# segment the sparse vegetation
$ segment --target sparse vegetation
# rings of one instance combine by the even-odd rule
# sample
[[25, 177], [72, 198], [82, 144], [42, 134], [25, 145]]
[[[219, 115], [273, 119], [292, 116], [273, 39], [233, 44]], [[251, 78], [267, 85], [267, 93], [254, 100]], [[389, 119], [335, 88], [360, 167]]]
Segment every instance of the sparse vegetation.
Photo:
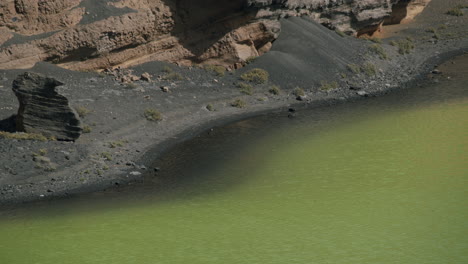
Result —
[[369, 40], [375, 43], [382, 44], [382, 40], [380, 38], [372, 37], [373, 38], [369, 38]]
[[347, 36], [346, 33], [343, 32], [337, 29], [335, 31], [338, 35], [342, 37], [346, 37]]
[[244, 100], [241, 99], [237, 99], [231, 103], [231, 106], [238, 108], [245, 108], [247, 104], [246, 103]]
[[348, 70], [356, 74], [359, 74], [361, 71], [361, 67], [359, 65], [355, 64], [348, 64], [347, 66]]
[[184, 77], [180, 74], [176, 72], [170, 72], [163, 76], [162, 77], [163, 80], [175, 81], [179, 81], [184, 80]]
[[247, 83], [241, 82], [237, 84], [237, 85], [240, 90], [240, 92], [248, 95], [252, 95], [254, 91], [252, 90], [254, 90], [252, 85], [251, 85]]
[[45, 141], [49, 140], [44, 136], [40, 134], [28, 133], [12, 133], [8, 132], [0, 131], [0, 138], [12, 139], [21, 140], [32, 140], [41, 141]]
[[164, 66], [162, 70], [162, 72], [167, 73], [171, 73], [175, 71], [171, 68], [172, 67], [167, 66]]
[[41, 149], [40, 150], [39, 148], [38, 153], [40, 156], [44, 156], [48, 153], [47, 149], [43, 148]]
[[206, 65], [204, 66], [205, 70], [215, 73], [217, 76], [221, 77], [225, 76], [226, 68], [224, 66], [212, 65]]
[[458, 5], [453, 8], [450, 9], [445, 13], [452, 16], [463, 16], [464, 14], [463, 10], [461, 9], [468, 7], [464, 5]]
[[111, 148], [124, 147], [127, 142], [128, 144], [128, 141], [120, 140], [119, 141], [109, 142], [109, 147]]
[[131, 90], [138, 88], [138, 87], [139, 86], [134, 83], [127, 83], [126, 85], [125, 83], [125, 88]]
[[334, 90], [332, 89], [337, 89], [338, 87], [338, 83], [335, 81], [331, 82], [323, 81], [321, 83], [320, 90], [325, 91]]
[[376, 75], [377, 71], [375, 67], [376, 66], [371, 63], [365, 63], [361, 68], [364, 73], [366, 73], [366, 75], [371, 76]]
[[163, 119], [162, 115], [158, 110], [154, 109], [146, 109], [144, 113], [145, 118], [149, 121], [161, 121]]
[[211, 112], [214, 111], [215, 111], [215, 109], [213, 105], [212, 104], [208, 104], [206, 107], [207, 110]]
[[92, 129], [90, 126], [86, 125], [84, 125], [82, 131], [84, 133], [91, 133]]
[[387, 54], [382, 46], [378, 44], [374, 44], [369, 47], [369, 50], [378, 55], [380, 59], [385, 60], [387, 60], [389, 58]]
[[298, 87], [296, 87], [293, 91], [293, 95], [295, 95], [297, 97], [301, 96], [305, 96], [305, 92], [302, 88]]
[[414, 43], [413, 43], [411, 38], [406, 38], [405, 40], [393, 41], [390, 42], [391, 45], [397, 47], [398, 49], [398, 51], [401, 55], [408, 54], [415, 48]]
[[254, 62], [255, 61], [257, 57], [253, 56], [249, 56], [251, 57], [248, 57], [245, 61], [246, 64], [250, 64]]
[[340, 73], [341, 78], [343, 79], [347, 78], [347, 74], [345, 73]]
[[109, 161], [112, 161], [113, 160], [112, 155], [111, 153], [107, 152], [103, 152], [100, 154], [101, 158], [103, 158]]
[[269, 93], [274, 95], [278, 95], [282, 92], [281, 91], [280, 87], [276, 85], [272, 85], [269, 90]]
[[262, 84], [267, 82], [269, 78], [269, 73], [263, 69], [255, 68], [245, 73], [240, 76], [242, 80], [258, 84]]
[[83, 106], [79, 106], [75, 108], [76, 111], [79, 116], [79, 117], [83, 118], [89, 114], [92, 111]]

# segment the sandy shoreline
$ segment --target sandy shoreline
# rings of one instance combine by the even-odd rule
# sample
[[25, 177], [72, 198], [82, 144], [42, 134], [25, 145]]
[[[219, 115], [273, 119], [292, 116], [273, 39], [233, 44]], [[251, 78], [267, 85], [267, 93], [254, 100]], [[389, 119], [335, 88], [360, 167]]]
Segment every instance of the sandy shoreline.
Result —
[[[316, 83], [327, 73], [316, 69], [308, 69], [305, 75], [314, 75], [308, 79], [299, 73], [284, 70], [291, 69], [292, 59], [279, 66], [275, 60], [278, 54], [285, 54], [284, 58], [298, 58], [302, 54], [286, 54], [290, 40], [287, 24], [282, 38], [277, 44], [283, 43], [283, 49], [273, 50], [244, 69], [221, 78], [201, 69], [173, 69], [187, 77], [185, 81], [173, 83], [169, 82], [138, 83], [136, 87], [125, 87], [114, 81], [111, 76], [103, 77], [93, 73], [74, 73], [43, 62], [32, 70], [61, 78], [67, 85], [64, 90], [74, 106], [86, 106], [93, 112], [82, 120], [93, 128], [92, 132], [84, 135], [76, 143], [52, 142], [31, 143], [0, 139], [3, 152], [1, 167], [4, 171], [0, 181], [0, 205], [9, 205], [38, 200], [50, 199], [101, 190], [142, 180], [144, 176], [157, 172], [148, 165], [173, 146], [209, 129], [253, 116], [273, 112], [283, 112], [286, 116], [290, 107], [297, 110], [358, 100], [421, 85], [436, 66], [468, 51], [468, 38], [462, 34], [466, 18], [454, 20], [446, 15], [435, 16], [426, 13], [433, 9], [429, 8], [427, 12], [422, 14], [420, 20], [407, 26], [400, 36], [385, 40], [383, 45], [392, 60], [382, 60], [373, 55], [360, 56], [367, 52], [370, 41], [347, 38], [342, 41], [357, 53], [348, 55], [344, 54], [342, 68], [348, 63], [372, 62], [378, 70], [374, 76], [359, 75], [339, 79], [340, 88], [330, 91], [321, 91]], [[271, 74], [270, 83], [280, 85], [283, 91], [281, 95], [275, 96], [268, 93], [268, 85], [256, 87], [254, 95], [242, 95], [235, 86], [239, 81], [239, 75], [253, 68], [264, 68]], [[5, 119], [16, 112], [16, 99], [8, 86], [13, 78], [24, 70], [1, 71], [0, 93], [2, 109], [0, 113], [0, 119]], [[31, 154], [47, 147], [50, 157], [58, 166], [56, 171], [46, 172], [35, 169], [30, 159]], [[415, 39], [416, 49], [408, 55], [400, 56], [394, 47], [387, 44], [393, 39], [403, 38], [410, 35]], [[429, 26], [438, 26], [447, 19], [452, 19], [446, 35], [434, 40], [426, 31]], [[342, 40], [333, 31], [327, 32], [313, 24], [295, 18], [284, 23], [309, 27], [333, 38], [336, 43]], [[157, 123], [149, 122], [142, 117], [142, 111], [149, 107], [157, 108], [164, 114], [164, 121]], [[166, 63], [149, 63], [135, 68], [135, 73], [149, 72], [154, 76], [160, 73]], [[303, 86], [307, 94], [306, 100], [298, 102], [291, 92], [296, 86]], [[242, 109], [231, 107], [231, 101], [241, 97], [249, 105]], [[163, 85], [169, 85], [171, 93], [164, 93], [158, 88]], [[343, 68], [329, 75], [329, 80], [335, 80]], [[206, 110], [206, 104], [211, 104], [218, 110], [211, 112]], [[112, 160], [102, 158], [101, 153], [112, 153]], [[112, 147], [110, 143], [119, 141], [126, 142], [119, 147]], [[447, 33], [461, 34], [457, 39], [451, 39]], [[322, 64], [333, 63], [335, 59], [324, 58]], [[444, 78], [443, 74], [433, 74], [433, 78]], [[329, 56], [334, 58], [334, 51], [330, 47]], [[10, 164], [22, 164], [21, 170]], [[282, 74], [294, 77], [286, 80]]]

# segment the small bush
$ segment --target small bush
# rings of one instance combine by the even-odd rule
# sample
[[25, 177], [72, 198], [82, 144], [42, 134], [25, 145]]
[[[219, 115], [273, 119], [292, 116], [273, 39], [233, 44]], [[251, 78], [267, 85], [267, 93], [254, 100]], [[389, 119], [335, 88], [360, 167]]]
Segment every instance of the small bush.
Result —
[[245, 61], [246, 64], [250, 64], [254, 62], [255, 61], [257, 57], [253, 56], [249, 56], [251, 57], [248, 57]]
[[385, 60], [389, 59], [387, 54], [381, 45], [377, 44], [374, 44], [369, 47], [369, 50], [378, 55], [380, 59]]
[[172, 72], [170, 73], [165, 74], [167, 75], [162, 76], [162, 78], [163, 80], [178, 81], [184, 80], [184, 77], [180, 74], [176, 72]]
[[247, 104], [246, 103], [246, 102], [241, 99], [237, 99], [231, 103], [231, 106], [238, 108], [245, 108]]
[[348, 70], [356, 74], [359, 74], [361, 71], [361, 67], [359, 65], [355, 64], [348, 64], [347, 66]]
[[206, 107], [207, 110], [211, 112], [214, 111], [215, 111], [215, 109], [213, 105], [212, 104], [208, 104]]
[[42, 148], [44, 149], [39, 149], [38, 153], [40, 156], [44, 156], [48, 153], [47, 149], [46, 149]]
[[464, 8], [464, 6], [463, 5], [459, 5], [447, 11], [446, 14], [453, 16], [463, 16], [464, 14], [462, 8]]
[[278, 95], [282, 92], [281, 91], [280, 87], [276, 85], [272, 85], [269, 90], [269, 93], [274, 95]]
[[117, 141], [111, 142], [109, 143], [109, 147], [111, 148], [124, 147], [127, 142], [128, 144], [128, 141], [124, 141], [120, 140], [121, 141]]
[[347, 78], [347, 74], [345, 73], [340, 73], [340, 75], [342, 79], [346, 79]]
[[380, 38], [372, 37], [373, 38], [369, 38], [369, 40], [375, 43], [382, 44], [382, 40]]
[[434, 28], [432, 27], [427, 29], [426, 28], [426, 32], [431, 33], [435, 33], [438, 31]]
[[76, 111], [79, 116], [79, 117], [83, 118], [91, 112], [92, 111], [83, 106], [79, 106], [75, 108]]
[[146, 109], [144, 113], [145, 118], [149, 121], [161, 121], [163, 119], [162, 115], [158, 110], [154, 109]]
[[338, 34], [338, 35], [342, 37], [346, 37], [347, 36], [346, 33], [343, 32], [337, 29], [337, 30], [334, 31]]
[[205, 70], [215, 73], [216, 75], [221, 77], [225, 76], [226, 68], [222, 66], [212, 65], [206, 65], [204, 66]]
[[245, 73], [240, 76], [242, 80], [255, 83], [258, 84], [262, 84], [267, 82], [269, 78], [269, 73], [262, 69], [256, 68]]
[[108, 152], [104, 152], [100, 154], [101, 158], [103, 158], [109, 161], [112, 161], [113, 157], [112, 159], [112, 154], [111, 154]]
[[298, 87], [296, 87], [293, 91], [293, 95], [295, 95], [297, 97], [301, 96], [305, 96], [305, 92], [302, 88]]
[[334, 90], [332, 89], [337, 89], [339, 87], [337, 82], [335, 81], [331, 82], [323, 81], [322, 80], [320, 90], [325, 91]]
[[366, 63], [361, 67], [363, 72], [367, 74], [369, 76], [371, 76], [376, 75], [377, 71], [375, 67], [376, 66], [370, 63]]
[[237, 84], [238, 88], [240, 88], [241, 93], [247, 94], [248, 95], [252, 95], [254, 91], [253, 87], [252, 86], [252, 85], [245, 83], [241, 82]]
[[167, 73], [173, 73], [174, 71], [171, 67], [167, 66], [164, 66], [162, 70], [162, 72]]
[[84, 125], [82, 131], [84, 133], [91, 133], [92, 129], [90, 126], [86, 125]]
[[410, 39], [406, 38], [408, 39], [396, 41], [392, 41], [389, 43], [393, 46], [396, 46], [398, 49], [398, 51], [401, 55], [408, 54], [415, 48], [414, 44], [411, 39]]
[[21, 140], [32, 140], [41, 141], [45, 141], [49, 140], [44, 136], [40, 134], [28, 133], [12, 133], [8, 132], [0, 131], [0, 138], [12, 139]]

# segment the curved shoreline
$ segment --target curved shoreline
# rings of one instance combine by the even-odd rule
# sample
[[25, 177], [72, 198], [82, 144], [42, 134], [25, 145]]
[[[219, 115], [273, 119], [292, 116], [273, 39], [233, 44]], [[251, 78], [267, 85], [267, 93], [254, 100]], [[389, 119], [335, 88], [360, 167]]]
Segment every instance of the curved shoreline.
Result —
[[[156, 126], [138, 121], [130, 122], [116, 130], [104, 135], [100, 138], [92, 139], [83, 144], [88, 148], [89, 153], [87, 158], [59, 171], [39, 177], [34, 180], [35, 185], [29, 185], [24, 182], [12, 183], [7, 189], [3, 188], [0, 197], [0, 205], [13, 206], [23, 203], [40, 200], [55, 199], [61, 197], [98, 191], [117, 185], [127, 184], [134, 181], [140, 181], [147, 172], [153, 168], [146, 170], [138, 169], [133, 165], [129, 167], [124, 164], [119, 164], [107, 172], [104, 177], [88, 176], [86, 182], [76, 182], [78, 174], [95, 163], [90, 153], [98, 153], [104, 149], [102, 145], [104, 141], [125, 138], [130, 141], [127, 153], [122, 154], [123, 159], [148, 167], [152, 161], [164, 154], [166, 150], [209, 129], [263, 114], [286, 111], [290, 107], [299, 108], [312, 108], [341, 103], [357, 101], [362, 99], [355, 90], [351, 90], [347, 86], [331, 92], [313, 91], [308, 94], [309, 101], [297, 102], [294, 97], [289, 95], [279, 98], [270, 98], [267, 103], [258, 102], [252, 98], [253, 103], [247, 108], [241, 110], [230, 107], [225, 107], [215, 112], [208, 112], [201, 108], [205, 102], [187, 103], [183, 108], [168, 112], [169, 118]], [[384, 70], [378, 74], [383, 78], [362, 78], [358, 88], [366, 92], [367, 96], [381, 96], [390, 92], [397, 92], [406, 88], [415, 86], [426, 79], [427, 74], [431, 72], [436, 66], [457, 56], [468, 52], [468, 39], [464, 38], [453, 47], [446, 48], [442, 43], [429, 50], [423, 50], [415, 51], [407, 57], [396, 58], [392, 62], [375, 60]], [[215, 96], [220, 105], [229, 106], [229, 101], [238, 96], [229, 91]], [[398, 67], [411, 60], [415, 61], [413, 65], [409, 66], [411, 73], [405, 72], [408, 68]], [[131, 171], [136, 171], [142, 175], [129, 177]], [[430, 56], [426, 55], [443, 49], [443, 53]], [[404, 74], [408, 76], [399, 80], [394, 77]], [[197, 91], [188, 91], [188, 95], [197, 95]], [[147, 134], [158, 128], [155, 134]], [[50, 182], [51, 177], [58, 179]], [[52, 185], [53, 192], [48, 191]], [[362, 47], [366, 45], [363, 40]], [[385, 85], [392, 82], [390, 86]]]

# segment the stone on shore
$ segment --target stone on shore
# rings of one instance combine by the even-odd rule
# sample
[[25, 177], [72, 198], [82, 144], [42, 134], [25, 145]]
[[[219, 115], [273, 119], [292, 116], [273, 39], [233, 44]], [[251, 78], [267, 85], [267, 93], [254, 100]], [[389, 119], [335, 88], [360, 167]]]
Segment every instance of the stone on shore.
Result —
[[20, 105], [16, 120], [16, 126], [17, 130], [29, 133], [41, 134], [48, 137], [53, 137], [59, 140], [74, 141], [80, 137], [82, 130], [80, 126], [80, 119], [74, 110], [70, 107], [68, 99], [57, 92], [56, 87], [64, 84], [54, 79], [46, 77], [35, 73], [27, 72], [15, 78], [13, 85], [13, 90], [19, 101]]

